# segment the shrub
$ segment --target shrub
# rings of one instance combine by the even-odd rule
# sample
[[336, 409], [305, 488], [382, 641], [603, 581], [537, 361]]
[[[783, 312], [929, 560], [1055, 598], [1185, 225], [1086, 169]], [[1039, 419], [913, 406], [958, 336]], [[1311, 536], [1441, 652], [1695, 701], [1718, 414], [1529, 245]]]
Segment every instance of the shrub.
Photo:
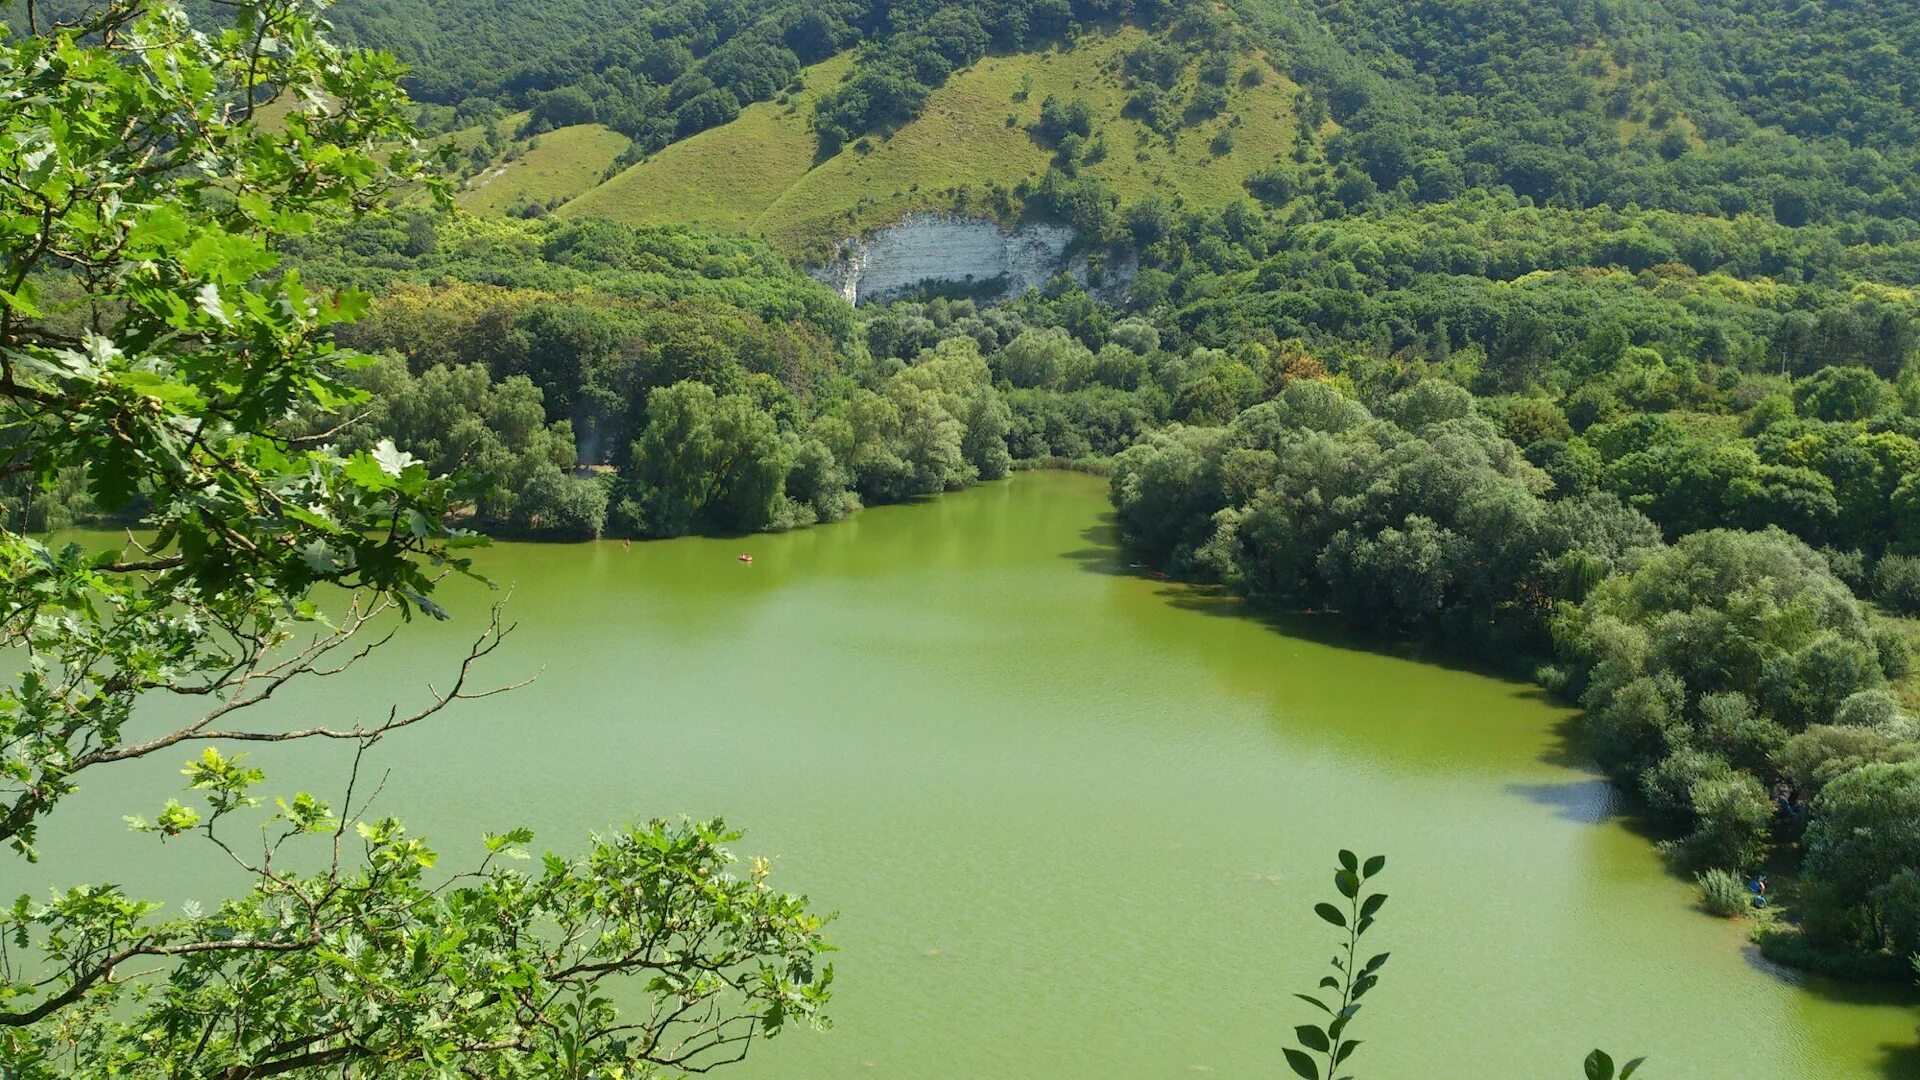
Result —
[[1283, 206], [1301, 192], [1304, 182], [1298, 170], [1289, 165], [1276, 163], [1256, 173], [1244, 182], [1244, 186], [1260, 201], [1271, 206]]
[[1844, 422], [1868, 419], [1889, 405], [1893, 397], [1892, 388], [1871, 371], [1862, 367], [1834, 366], [1824, 368], [1797, 384], [1793, 391], [1794, 403], [1799, 414], [1823, 420]]
[[1865, 556], [1861, 552], [1827, 547], [1820, 552], [1826, 559], [1832, 572], [1858, 595], [1866, 595], [1870, 579]]
[[1769, 717], [1756, 715], [1753, 702], [1743, 694], [1731, 692], [1702, 694], [1696, 706], [1699, 717], [1696, 734], [1700, 745], [1720, 755], [1736, 768], [1758, 775], [1769, 774], [1773, 762], [1789, 739], [1789, 734], [1778, 722]]
[[1884, 625], [1874, 628], [1871, 636], [1882, 669], [1887, 679], [1897, 681], [1904, 679], [1911, 673], [1914, 661], [1913, 648], [1902, 631], [1894, 626]]
[[1767, 857], [1770, 827], [1775, 809], [1760, 781], [1748, 774], [1732, 773], [1723, 776], [1703, 778], [1691, 791], [1692, 808], [1697, 825], [1693, 832], [1680, 841], [1663, 844], [1663, 850], [1682, 865], [1731, 870], [1756, 865]]
[[1208, 83], [1201, 83], [1195, 88], [1189, 108], [1190, 115], [1202, 119], [1209, 118], [1219, 115], [1226, 110], [1228, 103], [1226, 92], [1219, 86]]
[[1908, 615], [1920, 615], [1920, 557], [1901, 555], [1887, 555], [1880, 559], [1874, 570], [1874, 597], [1890, 609]]
[[1741, 917], [1751, 909], [1751, 894], [1737, 874], [1721, 869], [1711, 869], [1697, 875], [1701, 896], [1702, 906], [1710, 913], [1725, 918]]
[[1893, 983], [1911, 978], [1914, 970], [1908, 958], [1883, 952], [1866, 953], [1778, 921], [1756, 925], [1754, 940], [1763, 956], [1770, 961], [1805, 972], [1843, 979], [1871, 980]]
[[1651, 815], [1668, 826], [1678, 828], [1692, 825], [1694, 821], [1693, 792], [1707, 781], [1728, 779], [1733, 773], [1727, 761], [1714, 754], [1682, 748], [1641, 775], [1641, 789]]

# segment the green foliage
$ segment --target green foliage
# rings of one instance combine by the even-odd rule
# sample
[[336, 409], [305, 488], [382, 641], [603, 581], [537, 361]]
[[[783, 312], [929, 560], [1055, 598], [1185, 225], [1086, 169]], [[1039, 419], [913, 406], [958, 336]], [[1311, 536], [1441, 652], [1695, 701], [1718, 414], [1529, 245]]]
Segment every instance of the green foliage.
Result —
[[341, 426], [342, 417], [330, 417], [318, 423], [325, 429], [341, 428], [336, 436], [344, 449], [370, 449], [380, 440], [410, 448], [434, 475], [458, 475], [455, 495], [471, 505], [475, 522], [491, 531], [536, 532], [571, 539], [597, 538], [606, 524], [607, 493], [601, 484], [572, 475], [576, 459], [575, 437], [570, 422], [548, 423], [542, 391], [523, 374], [495, 383], [480, 365], [433, 366], [414, 377], [400, 358], [388, 357], [353, 375], [353, 382], [372, 394], [359, 423]]
[[719, 396], [705, 383], [683, 382], [654, 390], [648, 398], [649, 422], [634, 447], [633, 473], [642, 508], [642, 529], [650, 536], [675, 536], [700, 529], [730, 533], [758, 531], [772, 522], [783, 494], [788, 465], [774, 420], [743, 393]]
[[1870, 419], [1888, 406], [1893, 397], [1892, 389], [1871, 371], [1855, 367], [1829, 367], [1821, 370], [1794, 387], [1793, 396], [1795, 408], [1800, 415], [1831, 422], [1860, 421]]
[[1759, 779], [1743, 772], [1696, 781], [1690, 792], [1692, 814], [1696, 824], [1692, 832], [1669, 847], [1670, 854], [1685, 865], [1738, 869], [1761, 865], [1769, 853], [1775, 807]]
[[1875, 598], [1890, 609], [1905, 615], [1920, 615], [1920, 557], [1890, 553], [1876, 562], [1873, 573], [1873, 593]]
[[[833, 968], [817, 966], [821, 924], [796, 897], [770, 888], [764, 862], [736, 877], [727, 845], [740, 836], [720, 822], [649, 823], [597, 838], [581, 858], [544, 857], [531, 872], [516, 866], [533, 834], [521, 828], [487, 838], [477, 866], [448, 887], [430, 876], [437, 854], [392, 819], [361, 819], [302, 793], [262, 820], [274, 842], [265, 857], [321, 867], [346, 837], [362, 852], [358, 869], [297, 875], [227, 849], [255, 881], [254, 889], [200, 917], [168, 922], [111, 886], [75, 889], [39, 904], [23, 899], [5, 914], [5, 929], [48, 941], [49, 961], [68, 970], [22, 1012], [0, 1013], [10, 1027], [45, 1015], [59, 1017], [0, 1050], [21, 1080], [72, 1075], [253, 1075], [262, 1070], [313, 1075], [376, 1062], [383, 1075], [429, 1077], [450, 1069], [501, 1077], [703, 1068], [738, 1059], [747, 1041], [813, 1017], [827, 999]], [[134, 825], [170, 838], [186, 834], [226, 850], [215, 825], [254, 806], [262, 773], [210, 748], [185, 771], [208, 807], [202, 814], [171, 800], [154, 825]], [[167, 964], [169, 976], [138, 1000], [112, 986], [102, 973], [154, 960]], [[675, 1005], [652, 1018], [616, 1010], [614, 999], [637, 994]]]
[[[1311, 1005], [1328, 1020], [1295, 1026], [1296, 1045], [1283, 1048], [1283, 1056], [1293, 1074], [1307, 1080], [1353, 1080], [1352, 1073], [1341, 1077], [1339, 1070], [1362, 1043], [1347, 1036], [1347, 1031], [1361, 1007], [1361, 998], [1375, 986], [1390, 954], [1378, 953], [1361, 963], [1360, 946], [1389, 897], [1385, 893], [1368, 891], [1368, 883], [1386, 868], [1386, 856], [1374, 856], [1362, 861], [1350, 851], [1341, 850], [1333, 880], [1340, 900], [1315, 904], [1314, 914], [1322, 921], [1345, 932], [1345, 940], [1330, 961], [1331, 973], [1321, 978], [1314, 993], [1297, 993], [1292, 996]], [[1627, 1062], [1617, 1070], [1610, 1056], [1597, 1048], [1585, 1059], [1584, 1074], [1589, 1080], [1628, 1080], [1647, 1059], [1641, 1058]], [[1731, 879], [1735, 889], [1745, 895], [1737, 879]]]
[[1058, 388], [1068, 373], [1090, 370], [1094, 362], [1091, 352], [1062, 327], [1026, 330], [994, 354], [993, 367], [996, 375], [1018, 388]]
[[1803, 871], [1812, 895], [1806, 907], [1807, 933], [1873, 954], [1890, 949], [1896, 955], [1906, 955], [1919, 943], [1914, 940], [1912, 875], [1920, 868], [1920, 764], [1911, 762], [1867, 764], [1838, 776], [1823, 789], [1816, 803], [1819, 812], [1808, 827]]
[[1544, 479], [1474, 411], [1470, 397], [1435, 384], [1396, 395], [1382, 409], [1402, 422], [1382, 421], [1323, 381], [1287, 381], [1277, 398], [1244, 411], [1225, 428], [1174, 428], [1148, 438], [1116, 458], [1112, 484], [1117, 517], [1125, 538], [1159, 564], [1227, 581], [1257, 600], [1286, 607], [1339, 610], [1363, 628], [1448, 643], [1456, 648], [1484, 653], [1545, 651], [1548, 619], [1557, 600], [1579, 600], [1595, 579], [1659, 543], [1646, 520], [1602, 496], [1548, 502], [1540, 497]]
[[1723, 918], [1736, 918], [1746, 915], [1750, 909], [1753, 897], [1737, 873], [1721, 869], [1710, 869], [1696, 876], [1700, 890], [1702, 906], [1710, 913]]
[[1584, 1062], [1584, 1075], [1587, 1080], [1623, 1080], [1629, 1080], [1646, 1060], [1644, 1057], [1630, 1060], [1619, 1066], [1617, 1073], [1615, 1064], [1611, 1056], [1599, 1049], [1594, 1049]]
[[1385, 856], [1373, 856], [1363, 862], [1350, 851], [1342, 850], [1333, 880], [1342, 901], [1316, 903], [1314, 913], [1323, 921], [1344, 932], [1344, 940], [1330, 962], [1332, 973], [1322, 978], [1313, 994], [1299, 993], [1295, 997], [1315, 1007], [1327, 1019], [1297, 1026], [1294, 1033], [1299, 1045], [1283, 1050], [1290, 1069], [1305, 1080], [1334, 1080], [1339, 1069], [1362, 1043], [1347, 1036], [1348, 1029], [1361, 1007], [1361, 999], [1378, 984], [1379, 972], [1390, 958], [1388, 953], [1378, 953], [1362, 962], [1359, 948], [1388, 898], [1386, 893], [1367, 890], [1367, 883], [1385, 868]]
[[[766, 883], [764, 862], [735, 877], [722, 823], [651, 824], [595, 839], [581, 858], [546, 855], [532, 872], [509, 868], [532, 836], [521, 828], [491, 837], [464, 872], [439, 869], [435, 852], [391, 818], [368, 819], [358, 754], [338, 806], [303, 792], [262, 807], [263, 769], [214, 745], [332, 739], [366, 747], [457, 702], [497, 692], [473, 687], [473, 670], [504, 638], [497, 609], [458, 670], [419, 711], [360, 724], [290, 728], [272, 716], [283, 687], [351, 669], [394, 632], [393, 614], [450, 617], [430, 595], [474, 539], [445, 525], [462, 489], [437, 468], [471, 464], [481, 512], [512, 518], [537, 502], [578, 533], [595, 532], [605, 493], [563, 480], [572, 434], [544, 414], [542, 390], [526, 377], [492, 380], [481, 368], [375, 362], [336, 347], [329, 336], [368, 310], [364, 295], [312, 289], [280, 254], [322, 223], [433, 183], [407, 148], [412, 132], [393, 59], [330, 46], [311, 0], [249, 0], [228, 6], [224, 24], [196, 27], [176, 3], [110, 0], [49, 31], [32, 23], [0, 46], [0, 207], [0, 392], [5, 472], [54, 495], [79, 476], [99, 510], [139, 514], [142, 540], [87, 551], [0, 528], [1, 640], [12, 675], [0, 699], [0, 838], [29, 860], [40, 826], [87, 777], [158, 753], [207, 743], [184, 771], [189, 793], [128, 824], [159, 842], [195, 841], [245, 884], [215, 910], [168, 911], [113, 884], [82, 884], [0, 910], [0, 1073], [25, 1080], [72, 1076], [625, 1076], [715, 1068], [792, 1022], [817, 1022], [831, 982], [819, 918]], [[419, 258], [441, 249], [408, 227], [403, 244]], [[366, 432], [319, 418], [376, 413]], [[405, 434], [433, 463], [396, 444], [381, 428]], [[251, 825], [260, 843], [231, 841]]]
[[[0, 564], [9, 584], [4, 645], [40, 658], [0, 699], [0, 745], [7, 746], [0, 838], [28, 853], [40, 818], [73, 790], [79, 772], [116, 756], [136, 696], [219, 683], [235, 659], [205, 627], [266, 643], [318, 622], [308, 593], [325, 584], [358, 587], [406, 609], [439, 610], [426, 598], [455, 538], [439, 523], [449, 486], [390, 444], [354, 453], [285, 440], [272, 427], [294, 408], [337, 408], [362, 398], [345, 379], [354, 361], [325, 342], [328, 330], [365, 310], [364, 295], [312, 291], [274, 252], [276, 238], [308, 232], [318, 217], [371, 204], [419, 174], [413, 159], [383, 149], [408, 133], [391, 58], [338, 51], [319, 36], [306, 3], [241, 4], [232, 30], [195, 38], [177, 5], [106, 5], [62, 32], [9, 40], [0, 54], [0, 94], [17, 102], [0, 127], [0, 216], [13, 238], [0, 255], [0, 437], [10, 475], [34, 477], [45, 491], [70, 470], [83, 470], [89, 500], [104, 513], [146, 510], [147, 553], [54, 548], [16, 532], [0, 532]], [[294, 106], [282, 123], [265, 125], [254, 114], [276, 100]], [[166, 63], [130, 63], [154, 50]]]

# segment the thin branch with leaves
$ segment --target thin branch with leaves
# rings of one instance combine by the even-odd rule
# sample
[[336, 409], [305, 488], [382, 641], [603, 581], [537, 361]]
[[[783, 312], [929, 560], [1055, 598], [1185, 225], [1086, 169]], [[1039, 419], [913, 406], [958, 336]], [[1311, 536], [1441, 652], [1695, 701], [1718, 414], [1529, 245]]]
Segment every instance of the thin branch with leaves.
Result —
[[1298, 1025], [1294, 1030], [1301, 1046], [1283, 1051], [1291, 1070], [1305, 1080], [1335, 1080], [1336, 1072], [1362, 1043], [1347, 1036], [1347, 1030], [1361, 1007], [1360, 999], [1378, 983], [1378, 973], [1388, 960], [1389, 953], [1378, 953], [1362, 963], [1359, 958], [1361, 943], [1387, 899], [1387, 893], [1367, 892], [1364, 884], [1384, 869], [1385, 856], [1372, 856], [1362, 863], [1351, 851], [1341, 850], [1334, 882], [1346, 907], [1323, 901], [1313, 909], [1320, 919], [1346, 932], [1342, 948], [1331, 960], [1332, 974], [1322, 977], [1314, 994], [1295, 994], [1328, 1017], [1327, 1022]]

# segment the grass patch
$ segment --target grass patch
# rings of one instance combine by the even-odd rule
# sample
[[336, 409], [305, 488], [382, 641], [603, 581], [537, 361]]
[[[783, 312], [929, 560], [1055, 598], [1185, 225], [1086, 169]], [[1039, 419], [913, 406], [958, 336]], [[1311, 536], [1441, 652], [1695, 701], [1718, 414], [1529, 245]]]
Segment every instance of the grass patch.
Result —
[[542, 134], [535, 139], [515, 144], [521, 151], [514, 160], [492, 166], [469, 180], [455, 199], [460, 206], [476, 213], [500, 213], [525, 204], [544, 205], [568, 201], [598, 185], [613, 162], [630, 145], [627, 138], [597, 123], [562, 128]]
[[1711, 869], [1697, 876], [1703, 907], [1710, 913], [1723, 918], [1735, 918], [1745, 916], [1752, 908], [1753, 896], [1737, 874], [1721, 869]]
[[634, 224], [692, 223], [729, 231], [750, 232], [765, 209], [805, 176], [814, 163], [818, 144], [809, 126], [813, 103], [821, 92], [838, 84], [853, 68], [850, 54], [810, 67], [803, 72], [803, 89], [782, 101], [750, 104], [734, 121], [670, 145], [563, 207], [563, 215], [600, 216]]

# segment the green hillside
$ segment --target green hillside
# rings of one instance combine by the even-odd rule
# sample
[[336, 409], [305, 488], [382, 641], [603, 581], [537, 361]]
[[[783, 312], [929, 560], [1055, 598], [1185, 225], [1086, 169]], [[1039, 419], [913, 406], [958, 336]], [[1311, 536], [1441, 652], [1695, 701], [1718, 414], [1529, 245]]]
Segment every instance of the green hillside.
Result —
[[817, 144], [808, 124], [812, 105], [822, 89], [836, 84], [852, 66], [849, 59], [842, 56], [811, 67], [802, 74], [804, 88], [783, 102], [764, 102], [748, 106], [735, 121], [674, 144], [570, 202], [561, 212], [571, 215], [596, 215], [631, 223], [693, 222], [727, 230], [751, 231], [764, 213], [812, 168]]
[[[786, 251], [816, 252], [839, 236], [873, 227], [910, 210], [966, 208], [991, 213], [991, 192], [1039, 182], [1056, 153], [1031, 131], [1047, 98], [1083, 100], [1092, 106], [1103, 155], [1080, 166], [1080, 174], [1105, 183], [1126, 203], [1157, 194], [1215, 206], [1246, 195], [1245, 181], [1286, 152], [1294, 141], [1297, 87], [1260, 54], [1249, 51], [1236, 57], [1223, 112], [1161, 135], [1127, 110], [1129, 92], [1121, 73], [1124, 55], [1149, 37], [1138, 27], [1089, 34], [1069, 47], [989, 57], [955, 74], [930, 96], [920, 116], [894, 131], [860, 140], [819, 162], [807, 118], [820, 93], [840, 83], [853, 66], [844, 55], [805, 70], [804, 89], [784, 102], [751, 105], [734, 121], [676, 143], [564, 207], [562, 214], [604, 216], [635, 223], [692, 222], [762, 233]], [[1172, 93], [1184, 100], [1199, 82], [1196, 61], [1188, 63]]]
[[[431, 130], [465, 133], [490, 123], [505, 134], [466, 154], [461, 171], [473, 209], [548, 210], [641, 223], [691, 222], [761, 234], [786, 253], [815, 255], [833, 240], [923, 207], [1008, 218], [1030, 213], [1068, 219], [1094, 247], [1117, 241], [1129, 208], [1161, 195], [1172, 205], [1219, 208], [1251, 195], [1288, 220], [1313, 221], [1466, 202], [1482, 194], [1560, 209], [1657, 210], [1704, 218], [1863, 228], [1875, 243], [1901, 239], [1920, 226], [1920, 112], [1920, 8], [1887, 0], [1828, 7], [1769, 0], [1534, 5], [1507, 0], [1242, 0], [1168, 3], [1145, 0], [857, 0], [706, 5], [690, 0], [382, 0], [342, 0], [340, 25], [359, 40], [393, 48], [416, 66], [409, 78]], [[619, 133], [631, 145], [610, 157], [611, 137], [583, 141], [577, 162], [563, 144], [527, 155], [526, 138], [588, 125]], [[1075, 131], [1034, 129], [1047, 100], [1077, 107]], [[516, 148], [530, 163], [499, 171]]]
[[513, 144], [511, 157], [488, 166], [466, 181], [455, 200], [461, 207], [479, 213], [501, 212], [531, 205], [544, 207], [564, 203], [601, 183], [610, 165], [630, 146], [629, 139], [597, 123], [564, 127]]

